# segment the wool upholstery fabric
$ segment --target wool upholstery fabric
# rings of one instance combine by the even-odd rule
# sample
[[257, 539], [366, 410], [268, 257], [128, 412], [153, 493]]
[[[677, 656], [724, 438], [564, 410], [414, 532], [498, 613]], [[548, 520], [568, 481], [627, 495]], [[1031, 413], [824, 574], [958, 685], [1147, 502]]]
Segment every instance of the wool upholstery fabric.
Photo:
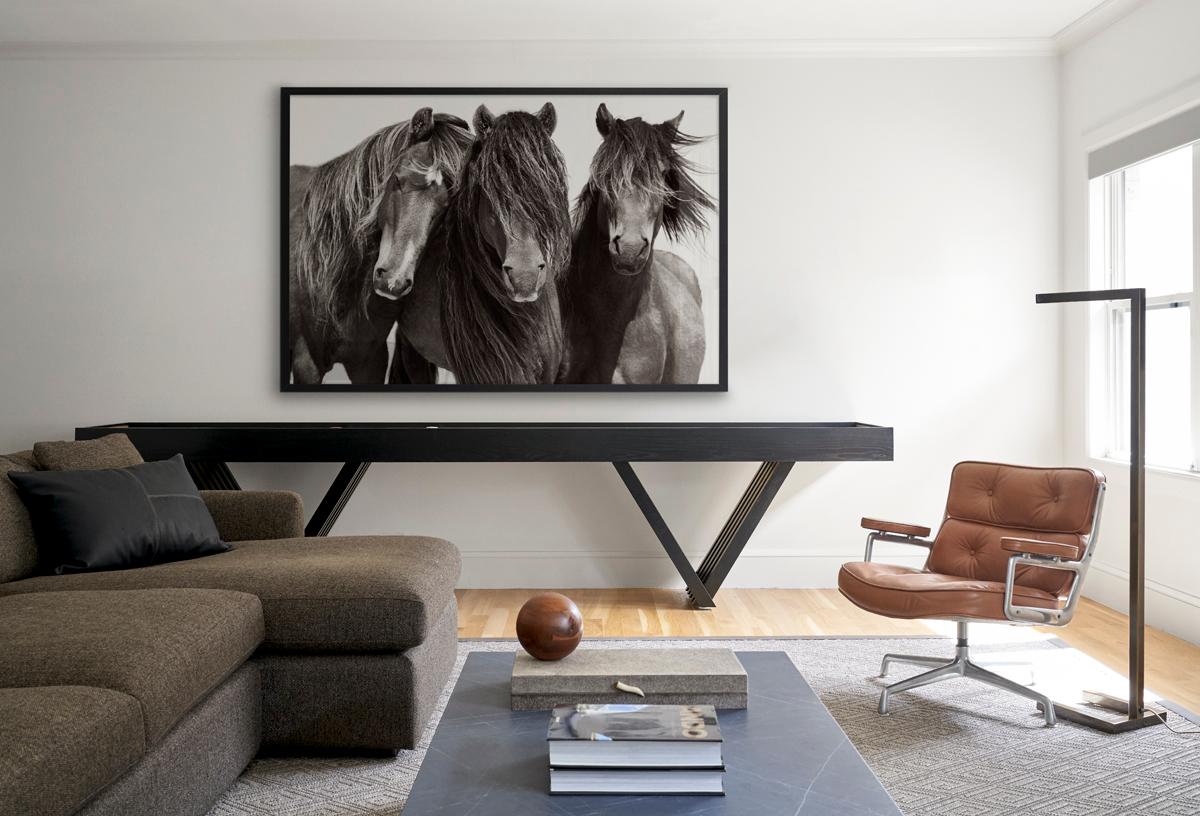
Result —
[[14, 485], [8, 477], [9, 472], [24, 472], [37, 470], [37, 463], [31, 451], [0, 455], [0, 582], [17, 580], [34, 574], [38, 561], [38, 552], [29, 515]]
[[123, 692], [140, 703], [146, 745], [153, 745], [194, 705], [246, 661], [263, 639], [262, 609], [257, 598], [251, 594], [214, 590], [173, 589], [120, 592], [75, 592], [22, 594], [0, 598], [0, 620], [5, 634], [0, 639], [0, 687], [83, 685]]
[[72, 441], [49, 441], [39, 442], [34, 445], [33, 453], [41, 469], [54, 471], [122, 468], [143, 463], [143, 459], [126, 434], [116, 433], [92, 440]]
[[416, 747], [453, 667], [457, 651], [457, 608], [453, 598], [428, 631], [424, 644], [396, 653], [316, 654], [262, 652], [254, 660], [263, 672], [263, 741], [265, 746], [293, 750], [329, 748], [394, 751]]
[[46, 816], [64, 816], [75, 813], [94, 793], [120, 777], [142, 757], [144, 741], [141, 709], [137, 700], [127, 694], [107, 689], [64, 685], [26, 688], [0, 688], [0, 808], [4, 813]]
[[208, 508], [223, 541], [230, 542], [270, 539], [296, 538], [304, 536], [304, 512], [302, 499], [298, 494], [286, 491], [202, 490], [200, 494]]
[[232, 785], [258, 751], [261, 734], [261, 714], [259, 672], [253, 663], [247, 663], [220, 685], [177, 723], [158, 745], [152, 748], [134, 768], [98, 795], [79, 812], [77, 816], [204, 816], [222, 793]]
[[219, 533], [184, 464], [182, 455], [167, 460], [135, 465], [126, 468], [71, 471], [14, 472], [9, 474], [30, 514], [42, 564], [56, 573], [101, 569], [120, 569], [207, 555], [227, 550], [230, 546], [220, 540]]
[[155, 565], [129, 570], [39, 576], [0, 585], [0, 596], [12, 593], [178, 587], [226, 589], [249, 593], [261, 599], [266, 628], [266, 645], [269, 649], [334, 652], [397, 651], [421, 644], [452, 599], [461, 563], [457, 548], [442, 539], [414, 536], [367, 536], [363, 537], [325, 537], [239, 542], [230, 551], [197, 559]]

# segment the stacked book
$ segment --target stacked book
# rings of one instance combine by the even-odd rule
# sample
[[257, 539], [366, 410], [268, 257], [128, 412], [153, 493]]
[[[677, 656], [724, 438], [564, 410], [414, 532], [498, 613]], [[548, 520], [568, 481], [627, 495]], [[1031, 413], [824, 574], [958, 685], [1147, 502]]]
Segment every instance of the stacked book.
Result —
[[553, 708], [548, 734], [551, 794], [724, 795], [724, 770], [721, 735], [715, 708], [710, 705], [602, 705], [582, 704]]

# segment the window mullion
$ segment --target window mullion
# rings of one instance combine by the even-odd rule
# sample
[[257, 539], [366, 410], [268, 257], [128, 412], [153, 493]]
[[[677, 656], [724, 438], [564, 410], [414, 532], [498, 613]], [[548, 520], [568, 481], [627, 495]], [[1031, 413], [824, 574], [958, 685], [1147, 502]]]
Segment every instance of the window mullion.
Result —
[[[1200, 321], [1197, 317], [1197, 310], [1193, 308], [1189, 312], [1190, 338], [1191, 408], [1190, 414], [1191, 424], [1191, 467], [1193, 471], [1200, 469]], [[1191, 200], [1192, 230], [1192, 293], [1200, 292], [1200, 141], [1192, 144], [1192, 196]]]
[[[1124, 332], [1120, 331], [1123, 304], [1113, 304], [1110, 311], [1108, 348], [1110, 357], [1108, 394], [1110, 453], [1126, 459], [1128, 446], [1125, 442], [1124, 402], [1122, 386], [1126, 381], [1124, 374]], [[1110, 209], [1108, 224], [1110, 231], [1110, 258], [1109, 271], [1111, 288], [1123, 288], [1125, 281], [1124, 248], [1124, 202], [1126, 185], [1125, 172], [1121, 171], [1110, 176]]]

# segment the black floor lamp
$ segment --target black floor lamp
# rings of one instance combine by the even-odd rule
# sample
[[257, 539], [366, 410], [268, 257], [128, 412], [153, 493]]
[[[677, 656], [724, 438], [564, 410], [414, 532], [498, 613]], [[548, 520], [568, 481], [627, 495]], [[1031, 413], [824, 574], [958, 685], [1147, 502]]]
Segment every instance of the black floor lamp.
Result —
[[1086, 702], [1080, 705], [1055, 703], [1056, 712], [1063, 718], [1113, 733], [1127, 731], [1164, 722], [1165, 710], [1147, 707], [1144, 700], [1145, 628], [1144, 618], [1145, 584], [1145, 388], [1146, 290], [1141, 288], [1037, 294], [1036, 303], [1064, 303], [1121, 300], [1129, 300], [1131, 319], [1130, 413], [1129, 582], [1128, 699], [1125, 706], [1106, 704], [1105, 695], [1084, 694]]

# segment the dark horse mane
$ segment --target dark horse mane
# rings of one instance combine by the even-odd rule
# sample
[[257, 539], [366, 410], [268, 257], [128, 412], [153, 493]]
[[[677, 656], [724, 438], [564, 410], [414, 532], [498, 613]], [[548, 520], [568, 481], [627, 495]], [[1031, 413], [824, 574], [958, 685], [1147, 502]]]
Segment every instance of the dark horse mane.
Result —
[[706, 211], [715, 209], [716, 204], [691, 176], [700, 169], [680, 154], [680, 149], [700, 144], [704, 139], [679, 132], [676, 120], [654, 125], [637, 118], [628, 120], [606, 119], [607, 131], [591, 163], [589, 178], [575, 203], [572, 260], [563, 290], [562, 306], [568, 344], [568, 365], [563, 377], [566, 382], [611, 382], [628, 327], [652, 282], [650, 271], [631, 276], [615, 274], [608, 248], [608, 228], [597, 216], [597, 208], [604, 205], [610, 213], [620, 199], [638, 193], [662, 203], [662, 227], [673, 241], [700, 234], [707, 229]]
[[472, 143], [443, 221], [438, 274], [442, 285], [442, 333], [449, 366], [460, 383], [514, 384], [539, 382], [551, 360], [544, 359], [543, 349], [561, 345], [561, 331], [557, 314], [548, 314], [547, 293], [535, 303], [516, 303], [510, 299], [501, 278], [501, 261], [482, 236], [476, 217], [481, 200], [486, 199], [505, 228], [518, 221], [530, 225], [537, 237], [548, 267], [546, 290], [554, 287], [557, 276], [566, 269], [570, 254], [566, 164], [545, 126], [532, 114], [516, 111], [499, 116], [486, 135]]
[[701, 169], [679, 153], [680, 149], [698, 145], [706, 139], [682, 133], [672, 122], [653, 125], [638, 117], [626, 120], [615, 119], [592, 160], [588, 182], [577, 198], [574, 214], [574, 226], [577, 234], [592, 216], [596, 205], [602, 202], [611, 208], [619, 200], [633, 193], [640, 193], [663, 202], [663, 228], [673, 241], [704, 232], [707, 228], [706, 211], [715, 210], [715, 201], [695, 181], [691, 174]]
[[[411, 145], [409, 120], [378, 130], [348, 152], [317, 167], [303, 202], [305, 227], [297, 243], [298, 282], [307, 300], [309, 313], [316, 322], [347, 335], [356, 316], [365, 316], [371, 290], [370, 276], [362, 273], [381, 237], [376, 218], [391, 175], [397, 171], [401, 154]], [[440, 112], [433, 117], [434, 125], [429, 141], [432, 157], [429, 167], [414, 167], [417, 172], [439, 171], [446, 185], [452, 189], [465, 155], [473, 140], [465, 120]]]

